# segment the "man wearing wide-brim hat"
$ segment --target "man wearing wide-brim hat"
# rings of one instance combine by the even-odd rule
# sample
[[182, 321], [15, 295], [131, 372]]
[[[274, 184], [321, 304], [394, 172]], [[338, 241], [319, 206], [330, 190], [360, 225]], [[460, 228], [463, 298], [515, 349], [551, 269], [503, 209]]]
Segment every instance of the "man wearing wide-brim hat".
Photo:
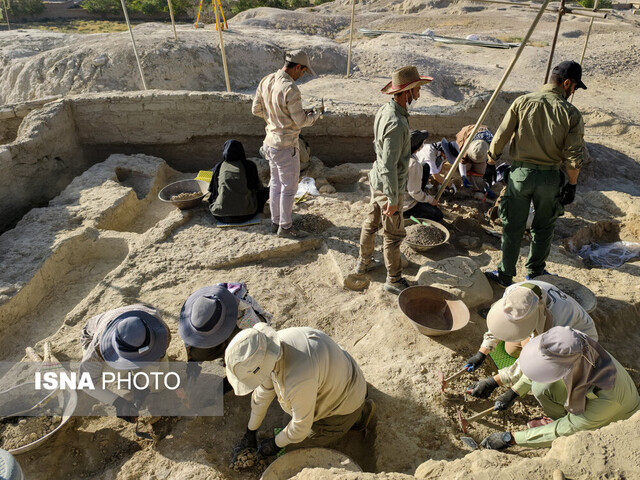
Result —
[[378, 110], [374, 123], [374, 147], [376, 154], [376, 159], [369, 175], [371, 199], [366, 219], [363, 223], [360, 240], [360, 252], [354, 274], [364, 274], [370, 270], [375, 244], [375, 236], [381, 225], [383, 230], [383, 250], [387, 276], [384, 289], [390, 293], [398, 294], [410, 285], [402, 276], [402, 267], [400, 245], [406, 235], [402, 213], [403, 194], [406, 188], [408, 167], [411, 154], [410, 129], [408, 119], [408, 109], [420, 98], [420, 87], [432, 81], [431, 77], [421, 76], [415, 66], [406, 66], [393, 72], [392, 81], [382, 88], [383, 93], [393, 95], [392, 99]]
[[579, 431], [594, 430], [620, 420], [628, 419], [640, 409], [640, 397], [634, 382], [623, 366], [597, 342], [583, 333], [568, 327], [555, 327], [533, 339], [524, 347], [519, 359], [524, 375], [531, 379], [531, 390], [547, 417], [530, 423], [530, 428], [525, 431], [492, 433], [481, 442], [485, 448], [501, 450], [512, 445], [520, 445], [528, 447], [549, 447], [556, 438], [571, 435]]
[[[598, 335], [594, 321], [577, 301], [554, 285], [541, 281], [532, 280], [514, 284], [507, 288], [502, 298], [493, 304], [487, 315], [487, 324], [488, 330], [485, 334], [479, 351], [467, 360], [465, 367], [469, 372], [473, 372], [482, 364], [489, 352], [495, 349], [500, 341], [504, 341], [505, 352], [516, 359], [523, 348], [532, 338], [545, 332], [556, 326], [569, 326], [587, 335], [594, 340], [598, 341]], [[482, 380], [470, 386], [467, 391], [470, 395], [481, 398], [488, 398], [494, 390], [500, 386], [512, 387], [496, 399], [495, 410], [507, 410], [517, 398], [523, 396], [530, 390], [530, 380], [523, 376], [519, 359], [510, 366], [500, 369], [497, 375]]]
[[153, 362], [167, 361], [166, 353], [170, 340], [170, 333], [168, 327], [160, 318], [156, 309], [146, 304], [134, 304], [105, 312], [89, 319], [82, 330], [81, 343], [83, 350], [83, 356], [80, 367], [80, 372], [89, 372], [95, 388], [86, 390], [88, 394], [102, 402], [116, 406], [117, 416], [130, 423], [135, 421], [139, 412], [133, 402], [107, 389], [102, 388], [102, 373], [106, 370], [132, 370], [143, 369]]
[[[226, 375], [236, 394], [241, 395], [252, 393], [251, 410], [247, 431], [235, 448], [232, 461], [245, 449], [256, 449], [259, 456], [268, 457], [274, 455], [283, 447], [324, 447], [336, 441], [352, 429], [362, 430], [366, 428], [376, 408], [371, 400], [366, 399], [367, 385], [362, 372], [353, 358], [327, 335], [321, 331], [306, 327], [297, 327], [276, 331], [262, 322], [249, 329], [243, 330], [232, 340], [225, 353]], [[276, 437], [271, 436], [257, 445], [256, 431], [263, 422], [270, 404], [276, 396], [282, 408], [292, 418]]]
[[[200, 373], [201, 369], [198, 362], [209, 361], [224, 358], [224, 352], [229, 343], [241, 330], [252, 327], [256, 324], [262, 322], [268, 323], [273, 316], [262, 308], [256, 300], [249, 295], [246, 284], [242, 282], [227, 282], [200, 288], [189, 296], [182, 307], [178, 325], [178, 332], [184, 343], [188, 359], [187, 375], [189, 380], [195, 380]], [[225, 378], [224, 387], [225, 392], [231, 389]]]

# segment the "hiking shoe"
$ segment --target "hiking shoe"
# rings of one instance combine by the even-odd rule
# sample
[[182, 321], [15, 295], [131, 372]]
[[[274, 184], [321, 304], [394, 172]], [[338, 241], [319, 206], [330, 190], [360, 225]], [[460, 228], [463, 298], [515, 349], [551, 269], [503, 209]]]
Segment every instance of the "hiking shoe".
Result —
[[277, 234], [279, 229], [279, 225], [275, 223], [272, 222], [271, 225], [271, 233], [273, 234]]
[[365, 263], [365, 262], [362, 258], [358, 258], [354, 271], [354, 274], [360, 275], [365, 274], [374, 270], [380, 266], [382, 263], [376, 260], [371, 257], [369, 261]]
[[502, 287], [505, 288], [513, 284], [513, 280], [500, 274], [499, 270], [486, 270], [484, 273], [487, 278], [488, 279], [496, 283]]
[[374, 415], [376, 409], [376, 405], [372, 399], [366, 398], [362, 411], [360, 419], [351, 427], [351, 430], [360, 431], [364, 431], [369, 425]]
[[410, 285], [405, 278], [401, 278], [401, 279], [395, 282], [391, 282], [387, 280], [384, 285], [384, 290], [388, 292], [393, 294], [398, 295], [404, 290], [410, 286]]
[[295, 239], [298, 239], [306, 237], [309, 235], [306, 231], [298, 229], [292, 225], [290, 228], [286, 229], [281, 226], [278, 229], [277, 234], [279, 237]]
[[546, 270], [545, 269], [542, 273], [534, 274], [528, 274], [525, 276], [525, 280], [532, 280], [536, 278], [537, 277], [544, 275], [557, 276], [557, 274], [553, 274], [549, 272]]

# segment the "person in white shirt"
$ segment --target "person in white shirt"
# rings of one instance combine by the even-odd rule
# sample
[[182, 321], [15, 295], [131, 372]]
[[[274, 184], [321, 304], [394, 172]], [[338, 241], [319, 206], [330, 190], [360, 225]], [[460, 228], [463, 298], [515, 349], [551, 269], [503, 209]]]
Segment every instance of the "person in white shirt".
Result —
[[418, 157], [418, 153], [423, 149], [427, 148], [427, 144], [424, 143], [428, 136], [428, 132], [424, 130], [415, 130], [411, 132], [411, 155], [408, 168], [406, 190], [403, 196], [403, 214], [404, 218], [414, 217], [419, 218], [429, 219], [440, 222], [443, 218], [443, 213], [437, 206], [437, 201], [430, 195], [426, 193], [425, 188], [430, 177], [430, 167], [423, 156]]

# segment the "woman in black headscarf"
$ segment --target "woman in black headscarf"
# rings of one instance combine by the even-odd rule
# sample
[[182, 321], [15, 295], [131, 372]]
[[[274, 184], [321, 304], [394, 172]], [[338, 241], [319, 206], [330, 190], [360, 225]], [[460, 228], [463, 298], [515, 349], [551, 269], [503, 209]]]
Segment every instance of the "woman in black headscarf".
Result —
[[262, 186], [260, 181], [255, 163], [247, 159], [242, 144], [236, 140], [229, 140], [224, 144], [223, 155], [223, 161], [217, 164], [214, 169], [209, 189], [211, 193], [209, 200], [210, 204], [210, 211], [217, 220], [227, 223], [239, 223], [249, 220], [262, 211], [265, 203], [268, 198], [268, 188]]

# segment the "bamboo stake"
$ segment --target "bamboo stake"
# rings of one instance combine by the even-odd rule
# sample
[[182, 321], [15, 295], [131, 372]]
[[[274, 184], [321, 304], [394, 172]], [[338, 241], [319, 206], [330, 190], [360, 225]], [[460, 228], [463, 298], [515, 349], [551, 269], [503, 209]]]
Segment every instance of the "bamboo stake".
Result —
[[348, 78], [350, 75], [351, 56], [352, 50], [352, 43], [354, 31], [354, 27], [355, 9], [356, 0], [352, 0], [351, 23], [350, 37], [349, 41], [348, 60], [347, 70], [346, 77]]
[[223, 66], [227, 91], [227, 92], [231, 92], [229, 79], [225, 52], [223, 40], [222, 30], [222, 26], [219, 21], [219, 17], [217, 8], [214, 2], [214, 10], [216, 25], [216, 27], [219, 33], [219, 37], [220, 45], [222, 56]]
[[555, 30], [554, 36], [552, 42], [551, 49], [549, 54], [544, 80], [545, 85], [548, 80], [552, 62], [554, 54], [562, 18], [565, 12], [564, 10], [565, 0], [561, 0], [560, 9], [559, 7], [558, 13]]
[[177, 42], [178, 38], [177, 33], [175, 25], [173, 9], [171, 0], [166, 0], [168, 1], [169, 11], [173, 29], [175, 41], [176, 40]]
[[121, 0], [121, 2], [125, 18], [131, 38], [134, 53], [139, 71], [141, 78], [144, 90], [147, 90], [146, 82], [144, 76], [136, 46], [135, 41], [130, 22], [128, 14], [125, 3], [125, 0]]
[[[482, 123], [493, 105], [498, 94], [501, 90], [522, 52], [544, 12], [550, 0], [544, 0], [534, 20], [525, 36], [514, 57], [484, 109], [470, 134], [469, 138], [473, 138], [476, 134]], [[435, 200], [439, 200], [453, 174], [457, 169], [459, 163], [466, 154], [469, 146], [472, 142], [467, 141], [461, 149], [453, 165], [444, 180], [440, 189], [436, 195]]]
[[6, 0], [3, 0], [4, 8], [4, 14], [6, 21], [8, 29], [9, 32], [11, 30], [9, 18], [8, 13], [8, 9]]

